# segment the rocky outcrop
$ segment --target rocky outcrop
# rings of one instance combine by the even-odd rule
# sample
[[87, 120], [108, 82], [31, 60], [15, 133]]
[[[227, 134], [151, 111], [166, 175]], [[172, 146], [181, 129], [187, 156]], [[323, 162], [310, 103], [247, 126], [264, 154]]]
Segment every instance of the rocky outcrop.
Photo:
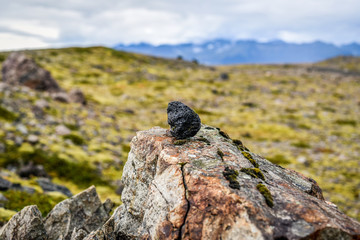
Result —
[[55, 206], [45, 219], [43, 219], [40, 212], [36, 206], [28, 206], [12, 217], [8, 223], [0, 230], [0, 240], [22, 240], [26, 239], [33, 240], [55, 240], [59, 239], [63, 240], [78, 239], [78, 240], [82, 239], [90, 233], [102, 227], [109, 218], [109, 213], [113, 207], [113, 203], [109, 200], [107, 200], [102, 204], [94, 186], [92, 186], [86, 190], [72, 197], [61, 202]]
[[31, 88], [36, 90], [43, 91], [56, 92], [62, 90], [57, 83], [51, 75], [50, 72], [42, 68], [35, 63], [35, 61], [29, 58], [24, 54], [20, 52], [12, 52], [9, 56], [2, 64], [2, 77], [3, 81], [11, 85], [23, 85]]
[[96, 230], [104, 224], [109, 217], [109, 213], [113, 207], [107, 200], [103, 205], [101, 202], [94, 186], [93, 186], [88, 189], [78, 194], [71, 198], [65, 200], [56, 205], [48, 215], [45, 220], [45, 227], [50, 239], [62, 239], [67, 240], [71, 238], [74, 229], [76, 228], [87, 233]]
[[44, 226], [43, 220], [40, 212], [36, 205], [31, 205], [33, 206], [28, 206], [23, 209], [18, 213], [14, 215], [11, 219], [0, 231], [0, 239], [9, 240], [7, 239], [18, 240], [22, 239], [37, 240], [46, 240], [47, 238], [46, 232]]
[[[43, 222], [38, 214], [31, 214], [31, 219], [39, 219], [37, 228], [41, 229], [45, 227], [46, 232], [39, 239], [93, 240], [138, 239], [248, 239], [273, 239], [277, 240], [294, 239], [360, 239], [360, 224], [339, 211], [335, 205], [325, 201], [320, 188], [315, 181], [294, 171], [282, 168], [251, 152], [238, 140], [231, 140], [227, 134], [216, 128], [203, 125], [197, 135], [186, 140], [176, 140], [168, 130], [156, 127], [147, 131], [138, 132], [131, 142], [131, 150], [123, 172], [122, 182], [125, 186], [122, 195], [122, 205], [116, 209], [110, 219], [108, 214], [112, 206], [111, 201], [100, 202], [94, 187], [90, 188], [79, 194], [56, 205]], [[19, 217], [13, 217], [0, 233], [14, 234], [15, 230], [8, 226], [16, 226]], [[26, 215], [26, 208], [18, 214]], [[8, 239], [22, 239], [17, 237]], [[25, 225], [29, 224], [27, 219]]]
[[174, 144], [174, 139], [166, 129], [154, 128], [148, 131], [138, 132], [132, 141], [129, 157], [124, 168], [122, 181], [125, 185], [122, 195], [123, 204], [117, 210], [107, 224], [113, 220], [115, 235], [135, 239], [351, 239], [360, 237], [360, 224], [339, 211], [334, 205], [324, 201], [321, 190], [315, 181], [294, 171], [282, 168], [251, 152], [238, 140], [232, 141], [223, 131], [204, 125], [196, 136], [179, 144]]

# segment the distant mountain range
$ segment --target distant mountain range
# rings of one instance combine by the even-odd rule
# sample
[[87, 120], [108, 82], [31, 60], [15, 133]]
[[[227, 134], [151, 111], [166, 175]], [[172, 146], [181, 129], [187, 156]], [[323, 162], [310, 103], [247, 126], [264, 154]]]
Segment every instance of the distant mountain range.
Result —
[[170, 58], [175, 58], [180, 57], [186, 60], [196, 60], [203, 64], [215, 65], [222, 64], [253, 63], [295, 63], [314, 62], [341, 55], [352, 56], [360, 56], [360, 44], [354, 43], [339, 46], [332, 44], [319, 41], [301, 44], [289, 43], [279, 40], [267, 42], [258, 42], [254, 40], [243, 40], [233, 41], [221, 39], [217, 39], [198, 44], [188, 43], [173, 45], [161, 45], [155, 46], [147, 43], [131, 44], [129, 45], [119, 44], [114, 47], [114, 49], [156, 56]]

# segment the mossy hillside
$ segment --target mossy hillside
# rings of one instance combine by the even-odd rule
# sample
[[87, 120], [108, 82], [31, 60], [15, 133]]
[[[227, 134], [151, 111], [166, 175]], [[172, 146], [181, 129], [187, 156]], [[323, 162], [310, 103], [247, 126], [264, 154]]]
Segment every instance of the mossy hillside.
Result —
[[23, 191], [19, 191], [9, 190], [3, 193], [4, 195], [9, 201], [5, 202], [4, 205], [5, 209], [6, 209], [18, 212], [30, 203], [34, 205], [37, 205], [43, 216], [44, 218], [49, 213], [56, 204], [65, 199], [65, 197], [63, 196], [53, 196], [46, 194], [40, 193], [36, 193], [38, 192], [31, 194]]
[[[203, 122], [209, 125], [218, 126], [225, 131], [233, 138], [240, 139], [254, 152], [316, 179], [324, 191], [325, 198], [335, 203], [350, 216], [360, 219], [359, 180], [358, 156], [360, 151], [358, 143], [360, 134], [358, 127], [360, 117], [358, 94], [360, 90], [359, 76], [354, 75], [322, 71], [308, 71], [309, 65], [257, 65], [223, 66], [210, 68], [178, 60], [169, 60], [115, 51], [107, 48], [98, 47], [94, 48], [74, 48], [32, 51], [27, 52], [39, 63], [50, 71], [64, 89], [79, 87], [84, 91], [89, 103], [87, 107], [50, 101], [50, 109], [45, 113], [53, 117], [56, 123], [51, 125], [35, 119], [29, 110], [34, 101], [40, 98], [47, 98], [36, 92], [31, 97], [28, 93], [16, 92], [2, 98], [2, 105], [20, 116], [19, 122], [27, 126], [30, 132], [40, 131], [40, 143], [32, 147], [44, 149], [45, 152], [54, 153], [67, 161], [86, 161], [93, 167], [102, 172], [102, 177], [114, 180], [121, 178], [122, 164], [126, 161], [127, 153], [126, 148], [137, 130], [148, 129], [156, 125], [167, 128], [166, 117], [166, 109], [168, 101], [177, 100], [183, 101], [198, 112]], [[77, 145], [54, 134], [56, 124], [68, 124], [78, 126], [70, 129], [85, 141], [84, 145]], [[1, 124], [0, 133], [8, 138], [10, 132], [22, 136], [11, 122], [0, 119]], [[349, 64], [353, 64], [353, 60], [344, 62], [340, 59], [330, 63], [334, 67], [343, 68]], [[230, 77], [228, 81], [218, 81], [221, 72], [227, 72]], [[30, 128], [29, 118], [36, 122]], [[66, 180], [66, 184], [73, 184], [70, 180]], [[106, 147], [103, 143], [112, 145]], [[4, 56], [8, 53], [0, 53]]]

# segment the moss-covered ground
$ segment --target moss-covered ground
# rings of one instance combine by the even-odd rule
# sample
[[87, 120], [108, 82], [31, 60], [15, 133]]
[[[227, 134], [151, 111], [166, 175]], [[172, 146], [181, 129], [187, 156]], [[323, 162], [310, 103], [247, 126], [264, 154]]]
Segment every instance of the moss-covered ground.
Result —
[[[122, 168], [127, 158], [129, 143], [136, 131], [148, 129], [154, 126], [168, 127], [166, 111], [168, 101], [174, 100], [183, 101], [198, 113], [204, 123], [221, 128], [234, 139], [240, 139], [251, 151], [285, 167], [293, 169], [315, 179], [323, 190], [326, 199], [333, 202], [349, 215], [360, 220], [360, 129], [360, 60], [356, 58], [338, 58], [311, 65], [247, 65], [207, 67], [183, 61], [157, 58], [117, 51], [102, 47], [40, 50], [26, 52], [47, 69], [64, 89], [81, 88], [88, 100], [88, 106], [55, 102], [46, 94], [29, 91], [0, 91], [0, 142], [6, 149], [0, 153], [0, 164], [3, 169], [31, 160], [43, 165], [53, 178], [53, 182], [67, 186], [73, 193], [77, 193], [91, 184], [95, 184], [102, 198], [110, 197], [119, 204], [121, 197], [115, 194], [115, 182], [121, 178]], [[45, 99], [50, 103], [44, 118], [36, 118], [31, 109], [37, 99]], [[54, 129], [60, 124], [68, 127], [72, 133], [60, 137]], [[39, 142], [30, 144], [26, 140], [29, 134], [39, 135]], [[229, 74], [229, 80], [222, 80], [219, 76], [223, 73]], [[35, 178], [23, 182], [35, 187]], [[26, 126], [27, 134], [20, 130], [19, 125]], [[0, 53], [0, 59], [4, 59], [8, 53]], [[16, 178], [9, 174], [8, 180]], [[21, 144], [16, 137], [23, 139]]]

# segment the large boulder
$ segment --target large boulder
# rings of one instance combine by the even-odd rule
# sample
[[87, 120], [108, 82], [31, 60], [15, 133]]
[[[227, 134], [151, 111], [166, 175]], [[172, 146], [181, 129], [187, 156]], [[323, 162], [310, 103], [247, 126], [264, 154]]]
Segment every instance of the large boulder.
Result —
[[44, 69], [37, 65], [33, 59], [27, 57], [24, 53], [18, 52], [12, 52], [8, 57], [2, 64], [2, 77], [3, 81], [11, 85], [23, 85], [31, 88], [37, 90], [42, 91], [57, 92], [62, 90], [57, 83], [51, 75], [50, 72]]
[[131, 142], [131, 150], [123, 172], [122, 180], [125, 186], [121, 196], [123, 202], [103, 228], [93, 233], [88, 239], [124, 239], [289, 239], [360, 239], [360, 223], [340, 212], [335, 205], [325, 201], [320, 188], [315, 181], [294, 171], [282, 168], [251, 152], [238, 140], [232, 140], [223, 132], [218, 129], [203, 125], [197, 135], [185, 141], [179, 142], [166, 129], [158, 128], [138, 132]]
[[106, 201], [102, 204], [94, 186], [93, 186], [76, 195], [57, 204], [48, 215], [45, 220], [45, 227], [50, 239], [57, 239], [70, 240], [72, 235], [77, 237], [80, 235], [72, 232], [77, 229], [87, 233], [87, 234], [100, 228], [108, 219], [110, 217], [109, 213], [113, 205]]
[[41, 214], [39, 210], [36, 205], [32, 205], [26, 207], [12, 217], [9, 222], [5, 225], [3, 227], [0, 231], [0, 240], [23, 240], [25, 239], [30, 240], [47, 240], [48, 238], [44, 226], [43, 220]]

